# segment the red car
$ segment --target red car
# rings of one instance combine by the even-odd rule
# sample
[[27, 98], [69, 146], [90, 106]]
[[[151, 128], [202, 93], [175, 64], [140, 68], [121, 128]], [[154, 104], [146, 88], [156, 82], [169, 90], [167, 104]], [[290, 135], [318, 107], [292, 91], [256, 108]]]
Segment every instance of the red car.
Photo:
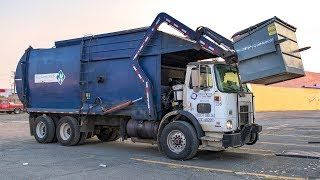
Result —
[[11, 102], [7, 99], [0, 99], [0, 112], [5, 112], [9, 114], [13, 113], [17, 114], [21, 113], [23, 109], [23, 105], [21, 104], [15, 104]]

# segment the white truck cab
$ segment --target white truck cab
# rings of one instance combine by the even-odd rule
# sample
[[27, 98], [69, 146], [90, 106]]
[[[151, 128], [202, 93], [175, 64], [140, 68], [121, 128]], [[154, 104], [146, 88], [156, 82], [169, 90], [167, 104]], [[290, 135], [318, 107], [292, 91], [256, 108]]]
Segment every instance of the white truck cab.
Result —
[[249, 90], [246, 85], [241, 83], [240, 80], [237, 67], [234, 65], [230, 65], [220, 62], [212, 62], [204, 61], [202, 62], [192, 62], [187, 65], [185, 84], [175, 85], [173, 88], [175, 92], [175, 101], [182, 101], [183, 105], [183, 110], [191, 113], [196, 118], [205, 134], [205, 136], [201, 137], [202, 145], [200, 148], [209, 150], [218, 151], [222, 150], [228, 147], [238, 147], [247, 144], [254, 144], [258, 138], [258, 133], [262, 130], [261, 126], [254, 124], [254, 112], [253, 95]]

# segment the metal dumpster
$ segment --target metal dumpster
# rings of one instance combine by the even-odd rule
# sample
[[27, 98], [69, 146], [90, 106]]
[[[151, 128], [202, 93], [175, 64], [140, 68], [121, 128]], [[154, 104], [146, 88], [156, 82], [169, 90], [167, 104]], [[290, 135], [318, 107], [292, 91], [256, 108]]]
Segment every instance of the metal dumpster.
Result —
[[274, 17], [255, 25], [241, 31], [232, 36], [234, 43], [234, 49], [236, 50], [238, 58], [239, 70], [241, 77], [241, 81], [245, 83], [270, 84], [300, 77], [305, 75], [300, 53], [301, 49], [299, 49], [295, 33], [296, 28], [292, 26], [276, 17]]

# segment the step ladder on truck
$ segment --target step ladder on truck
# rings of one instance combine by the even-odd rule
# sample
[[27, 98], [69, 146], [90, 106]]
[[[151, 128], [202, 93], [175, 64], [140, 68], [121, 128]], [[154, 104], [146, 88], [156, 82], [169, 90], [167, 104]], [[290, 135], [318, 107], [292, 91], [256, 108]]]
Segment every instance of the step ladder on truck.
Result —
[[[304, 72], [300, 52], [308, 48], [299, 48], [295, 34], [296, 28], [276, 17], [272, 18], [250, 27], [235, 34], [232, 41], [206, 27], [200, 27], [193, 30], [166, 13], [160, 13], [149, 27], [94, 36], [94, 42], [91, 37], [60, 41], [56, 41], [56, 49], [42, 50], [35, 50], [29, 48], [18, 64], [16, 78], [18, 94], [30, 115], [29, 119], [31, 133], [39, 143], [53, 142], [54, 137], [63, 145], [69, 146], [84, 143], [85, 139], [96, 135], [102, 141], [113, 141], [119, 138], [125, 139], [130, 138], [134, 142], [146, 142], [158, 145], [159, 150], [172, 159], [189, 159], [195, 156], [199, 148], [214, 151], [220, 151], [230, 147], [238, 147], [255, 144], [263, 127], [255, 123], [254, 110], [254, 96], [245, 83], [270, 84], [304, 76]], [[162, 32], [157, 30], [162, 23], [166, 23], [181, 33], [185, 37], [180, 37]], [[53, 85], [54, 80], [47, 80], [53, 67], [64, 75], [61, 83]], [[42, 67], [40, 59], [44, 57], [50, 58], [53, 62], [58, 61], [51, 67], [46, 67], [40, 71], [32, 66]], [[86, 76], [89, 83], [77, 87], [75, 82], [85, 80], [75, 75], [90, 71], [90, 76]], [[80, 65], [91, 65], [77, 70], [68, 66], [68, 60]], [[210, 58], [221, 58], [225, 61], [198, 61]], [[57, 99], [64, 94], [71, 95], [66, 99]], [[51, 89], [56, 89], [55, 93], [45, 97]], [[75, 96], [73, 92], [78, 92], [81, 96]], [[34, 82], [27, 77], [35, 77]], [[81, 55], [76, 54], [81, 51]]]

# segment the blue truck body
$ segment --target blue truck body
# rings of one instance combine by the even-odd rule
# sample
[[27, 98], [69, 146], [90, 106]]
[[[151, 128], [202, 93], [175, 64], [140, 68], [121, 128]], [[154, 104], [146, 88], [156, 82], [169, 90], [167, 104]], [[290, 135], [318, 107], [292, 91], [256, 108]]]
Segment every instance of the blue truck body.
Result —
[[[45, 49], [27, 49], [25, 53], [18, 63], [16, 79], [18, 96], [24, 103], [28, 112], [40, 112], [80, 114], [103, 114], [101, 107], [109, 108], [129, 100], [141, 98], [143, 99], [126, 108], [114, 113], [114, 115], [121, 115], [130, 116], [136, 119], [148, 119], [159, 120], [163, 114], [161, 108], [161, 91], [164, 87], [161, 83], [163, 70], [163, 66], [185, 67], [187, 63], [201, 59], [216, 57], [202, 50], [197, 43], [177, 36], [158, 31], [145, 48], [140, 58], [140, 64], [145, 73], [150, 79], [152, 84], [153, 100], [153, 107], [156, 112], [156, 116], [150, 117], [145, 100], [144, 87], [140, 85], [139, 79], [136, 74], [132, 69], [132, 63], [130, 59], [135, 49], [141, 41], [148, 27], [136, 29], [61, 41], [55, 42], [55, 48]], [[59, 75], [60, 80], [52, 82], [44, 77], [38, 76], [50, 76]], [[86, 81], [84, 90], [81, 87], [81, 81]], [[86, 65], [85, 71], [81, 69], [81, 65]], [[86, 101], [82, 100], [84, 93], [87, 97]], [[35, 82], [44, 80], [46, 82]], [[80, 77], [85, 75], [85, 79]], [[98, 82], [99, 77], [102, 82]]]

